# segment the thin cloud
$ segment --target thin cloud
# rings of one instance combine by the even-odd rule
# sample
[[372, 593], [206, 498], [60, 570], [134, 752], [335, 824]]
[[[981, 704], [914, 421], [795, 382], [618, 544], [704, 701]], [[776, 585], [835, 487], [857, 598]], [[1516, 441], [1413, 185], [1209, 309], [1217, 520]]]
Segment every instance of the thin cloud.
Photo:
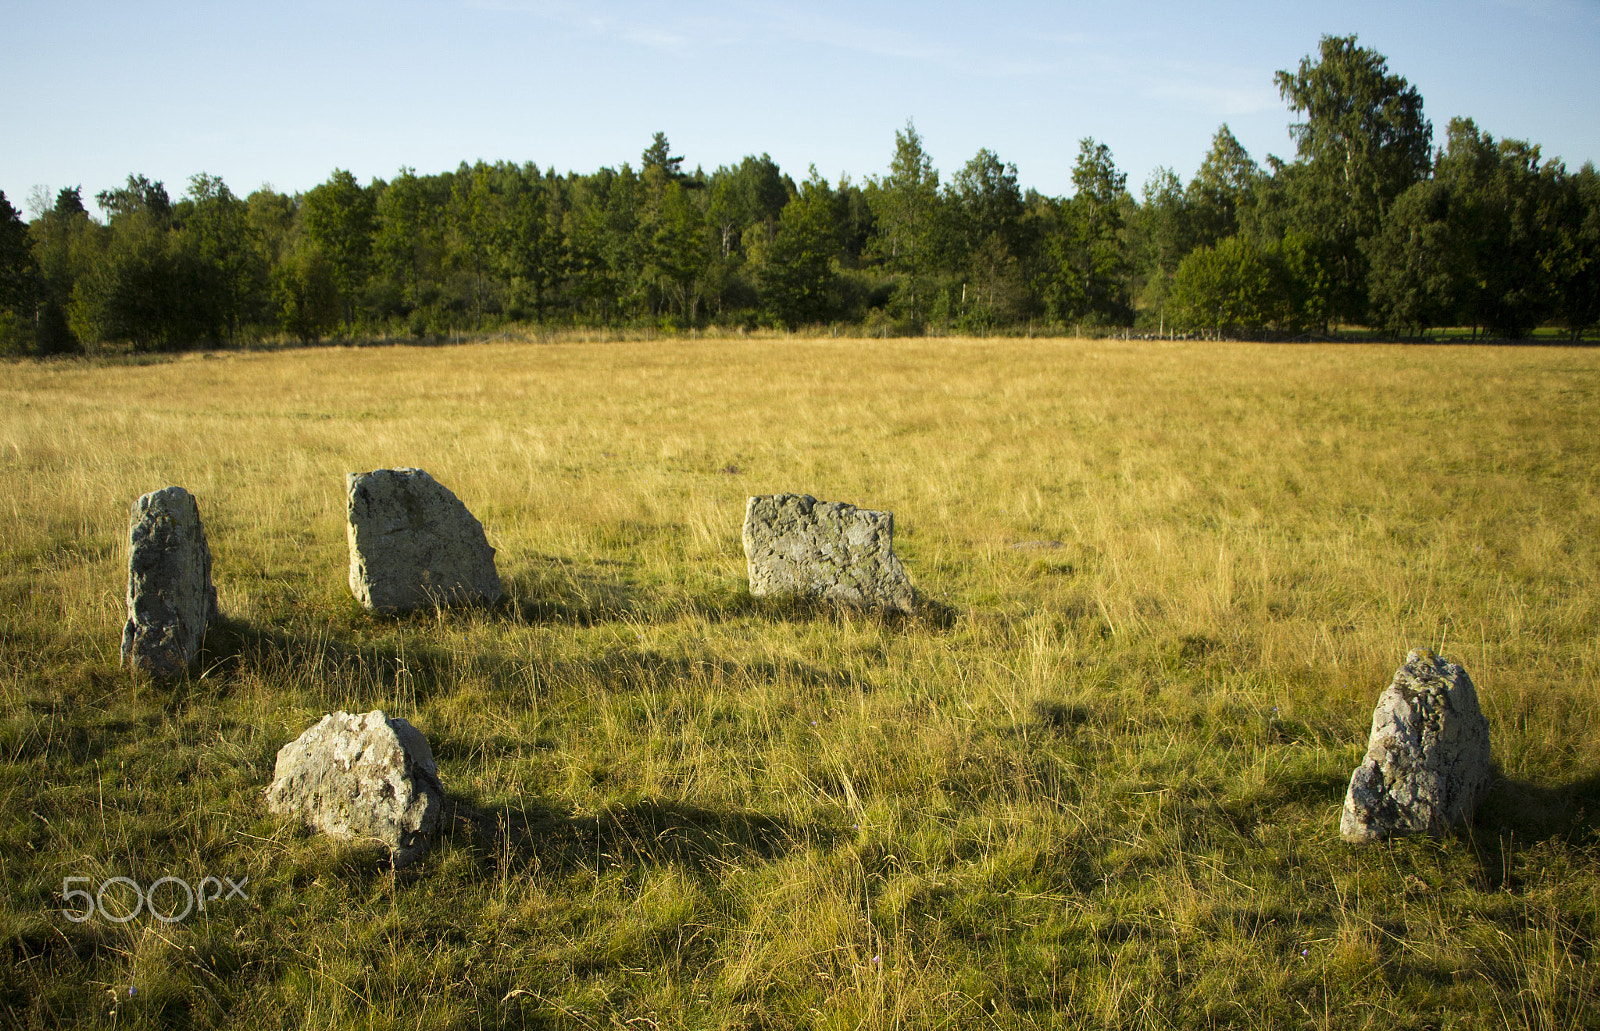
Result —
[[583, 35], [614, 38], [652, 49], [677, 53], [688, 49], [698, 42], [717, 39], [727, 35], [714, 20], [692, 19], [682, 24], [666, 23], [594, 13], [594, 9], [558, 0], [464, 0], [465, 6], [490, 12], [530, 15]]

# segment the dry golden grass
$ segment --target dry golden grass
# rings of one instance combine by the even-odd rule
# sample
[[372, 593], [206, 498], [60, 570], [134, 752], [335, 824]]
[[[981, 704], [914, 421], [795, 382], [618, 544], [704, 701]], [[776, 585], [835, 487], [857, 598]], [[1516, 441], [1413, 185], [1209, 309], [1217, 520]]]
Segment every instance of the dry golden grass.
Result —
[[[146, 365], [0, 365], [0, 496], [10, 508], [0, 571], [0, 847], [11, 958], [0, 1007], [24, 1026], [70, 1018], [217, 1027], [256, 1017], [281, 1026], [1569, 1026], [1593, 1022], [1600, 1003], [1600, 745], [1591, 724], [1600, 701], [1600, 352], [1585, 349], [1185, 344], [1109, 341], [790, 339], [339, 349], [203, 356]], [[1480, 688], [1503, 776], [1471, 834], [1362, 850], [1337, 842], [1337, 810], [1374, 701], [1408, 648], [1424, 644], [1464, 664]], [[277, 748], [335, 706], [407, 716], [432, 740], [459, 817], [418, 873], [400, 876], [266, 817], [258, 801]], [[498, 609], [371, 618], [345, 588], [344, 473], [400, 464], [427, 468], [484, 521], [509, 595]], [[896, 512], [897, 550], [933, 612], [908, 623], [751, 602], [738, 535], [746, 495], [796, 490]], [[172, 483], [199, 497], [224, 617], [188, 683], [163, 689], [116, 671], [130, 501]], [[62, 877], [235, 875], [250, 873], [253, 903], [198, 922], [69, 923], [60, 916]]]

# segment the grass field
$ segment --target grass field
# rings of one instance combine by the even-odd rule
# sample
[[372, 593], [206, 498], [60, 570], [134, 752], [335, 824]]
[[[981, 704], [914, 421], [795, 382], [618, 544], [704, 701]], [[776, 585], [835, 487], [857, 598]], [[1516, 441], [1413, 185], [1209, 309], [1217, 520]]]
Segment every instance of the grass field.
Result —
[[[1061, 1027], [1454, 1028], [1600, 1026], [1600, 357], [1594, 349], [1208, 344], [1054, 340], [794, 340], [313, 349], [190, 357], [153, 364], [0, 364], [0, 919], [0, 1023], [24, 1027], [715, 1028]], [[1377, 697], [1410, 646], [1465, 664], [1488, 712], [1500, 775], [1473, 828], [1448, 838], [1354, 847], [1337, 840], [1338, 811]], [[405, 716], [431, 740], [454, 812], [428, 858], [400, 872], [268, 816], [261, 799], [278, 748], [334, 708]], [[363, 613], [345, 586], [344, 473], [400, 464], [427, 468], [484, 521], [508, 592], [499, 607], [385, 618]], [[748, 597], [739, 531], [746, 496], [786, 490], [895, 512], [897, 553], [932, 606], [910, 621], [762, 603]], [[223, 615], [189, 680], [162, 686], [118, 670], [129, 503], [170, 483], [198, 496]], [[245, 893], [171, 923], [131, 910], [133, 884], [247, 877]], [[68, 920], [65, 879], [106, 894], [91, 920]], [[166, 882], [160, 909], [182, 909], [181, 887]]]

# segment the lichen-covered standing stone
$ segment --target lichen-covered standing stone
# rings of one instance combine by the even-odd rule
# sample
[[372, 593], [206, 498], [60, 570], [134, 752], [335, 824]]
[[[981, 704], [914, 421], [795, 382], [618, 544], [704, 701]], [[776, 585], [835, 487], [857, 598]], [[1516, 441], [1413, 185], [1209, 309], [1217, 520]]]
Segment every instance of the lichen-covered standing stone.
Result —
[[272, 784], [265, 790], [267, 809], [276, 815], [294, 818], [335, 838], [381, 843], [388, 848], [397, 866], [420, 856], [441, 827], [444, 799], [435, 762], [427, 740], [407, 721], [376, 710], [361, 714], [331, 713], [278, 751]]
[[422, 470], [405, 468], [347, 474], [349, 563], [349, 584], [356, 598], [369, 610], [395, 612], [438, 605], [493, 603], [501, 597], [502, 587], [494, 562], [495, 549], [488, 545], [482, 525], [453, 493]]
[[1444, 662], [1430, 652], [1412, 650], [1374, 710], [1367, 754], [1352, 776], [1340, 824], [1341, 838], [1356, 843], [1409, 834], [1442, 835], [1453, 825], [1471, 818], [1491, 782], [1489, 727], [1480, 708], [1475, 687], [1461, 666]]
[[216, 594], [211, 578], [211, 557], [195, 498], [184, 488], [173, 486], [141, 496], [132, 506], [129, 535], [130, 544], [127, 598], [128, 618], [124, 628], [121, 647], [121, 662], [159, 677], [179, 677], [186, 671], [199, 650], [207, 626], [217, 618]]
[[842, 604], [910, 613], [915, 607], [915, 592], [892, 548], [893, 513], [859, 509], [850, 504], [820, 502], [808, 495], [781, 494], [749, 498], [742, 536], [748, 564], [751, 596], [798, 596]]

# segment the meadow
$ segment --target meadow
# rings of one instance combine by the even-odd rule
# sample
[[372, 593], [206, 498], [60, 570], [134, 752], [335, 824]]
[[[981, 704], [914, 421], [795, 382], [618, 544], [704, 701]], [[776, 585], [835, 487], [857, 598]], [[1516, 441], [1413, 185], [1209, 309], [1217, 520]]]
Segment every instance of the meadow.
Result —
[[[1109, 341], [761, 339], [312, 349], [0, 365], [0, 1012], [9, 1026], [495, 1028], [1571, 1028], [1600, 1026], [1600, 350], [1561, 348]], [[1444, 838], [1350, 846], [1337, 839], [1338, 812], [1375, 703], [1409, 647], [1432, 647], [1478, 684], [1499, 777], [1472, 826]], [[327, 841], [267, 815], [261, 802], [277, 750], [327, 711], [378, 709], [413, 722], [430, 740], [451, 802], [447, 830], [424, 860], [395, 872], [368, 850]], [[354, 602], [346, 585], [344, 474], [387, 466], [420, 466], [450, 488], [483, 520], [507, 596], [495, 607], [374, 617]], [[750, 598], [739, 538], [746, 496], [799, 491], [895, 512], [896, 550], [927, 605], [909, 620]], [[194, 492], [209, 536], [222, 621], [210, 631], [193, 676], [163, 685], [118, 669], [129, 504], [143, 492], [179, 484]], [[242, 896], [168, 922], [134, 908], [125, 879], [245, 880]], [[65, 879], [104, 893], [100, 911], [80, 922]], [[171, 880], [151, 900], [170, 916], [183, 893]]]

